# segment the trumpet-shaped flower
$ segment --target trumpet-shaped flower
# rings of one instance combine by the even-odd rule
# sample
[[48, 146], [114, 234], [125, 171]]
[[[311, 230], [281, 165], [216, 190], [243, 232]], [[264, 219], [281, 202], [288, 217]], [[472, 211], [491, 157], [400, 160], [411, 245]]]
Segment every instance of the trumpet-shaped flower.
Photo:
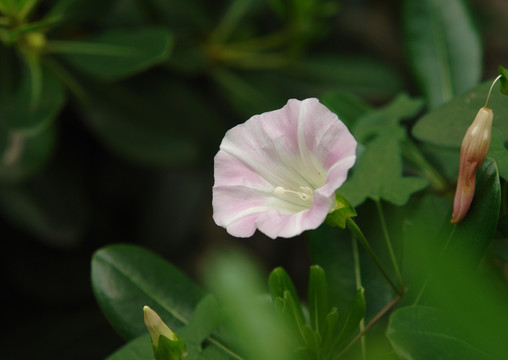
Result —
[[239, 237], [250, 237], [258, 229], [271, 238], [296, 236], [306, 230], [314, 229], [324, 222], [327, 215], [335, 205], [335, 192], [346, 180], [348, 171], [355, 162], [356, 141], [343, 123], [329, 110], [316, 99], [312, 98], [301, 101], [292, 99], [281, 109], [254, 116], [245, 122], [229, 130], [226, 134], [214, 159], [215, 171], [215, 183], [213, 187], [213, 218], [218, 225], [226, 228], [231, 235]]

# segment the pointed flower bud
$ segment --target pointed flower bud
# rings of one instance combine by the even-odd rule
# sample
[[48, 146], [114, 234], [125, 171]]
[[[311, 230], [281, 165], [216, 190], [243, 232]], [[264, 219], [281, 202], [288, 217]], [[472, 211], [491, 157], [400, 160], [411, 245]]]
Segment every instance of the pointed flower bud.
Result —
[[460, 162], [459, 173], [451, 223], [457, 223], [465, 217], [468, 211], [474, 195], [476, 172], [484, 160], [490, 148], [493, 114], [492, 110], [486, 107], [482, 107], [479, 111], [475, 119], [467, 131], [462, 143], [460, 157]]
[[169, 328], [161, 319], [156, 312], [147, 306], [144, 306], [143, 311], [145, 324], [150, 334], [154, 350], [155, 360], [180, 360], [186, 356], [186, 347], [184, 341], [178, 338], [178, 336], [172, 331]]

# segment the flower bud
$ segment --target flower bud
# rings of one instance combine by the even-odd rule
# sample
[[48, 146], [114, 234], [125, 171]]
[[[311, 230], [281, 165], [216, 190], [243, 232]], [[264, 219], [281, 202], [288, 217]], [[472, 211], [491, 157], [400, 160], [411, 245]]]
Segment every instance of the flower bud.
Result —
[[176, 334], [172, 331], [169, 328], [161, 319], [156, 312], [147, 306], [144, 306], [143, 311], [145, 324], [150, 334], [154, 351], [155, 359], [158, 360], [181, 360], [186, 354], [186, 347], [184, 341], [180, 340]]
[[468, 211], [474, 195], [476, 173], [486, 156], [490, 148], [493, 114], [492, 110], [486, 107], [482, 107], [479, 111], [475, 119], [467, 131], [462, 143], [460, 157], [460, 165], [457, 186], [454, 201], [453, 212], [451, 222], [456, 224], [465, 217]]

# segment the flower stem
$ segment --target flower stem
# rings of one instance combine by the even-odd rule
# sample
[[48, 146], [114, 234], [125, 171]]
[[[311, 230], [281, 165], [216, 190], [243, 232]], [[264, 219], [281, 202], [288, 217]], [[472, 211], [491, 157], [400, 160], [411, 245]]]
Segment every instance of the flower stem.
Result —
[[385, 278], [389, 283], [395, 292], [401, 296], [403, 296], [404, 292], [403, 288], [399, 289], [391, 279], [387, 272], [385, 270], [379, 259], [376, 255], [362, 232], [356, 223], [349, 217], [346, 221], [346, 226], [351, 230], [353, 234], [358, 240], [369, 254], [374, 261]]
[[[361, 278], [360, 263], [357, 240], [353, 235], [352, 240], [352, 245], [354, 261], [356, 288], [358, 289], [362, 288]], [[365, 360], [366, 358], [366, 348], [365, 337], [361, 337], [361, 341], [362, 359]], [[363, 332], [365, 328], [365, 317], [362, 317], [359, 325], [360, 327], [360, 332]]]
[[495, 83], [502, 77], [502, 75], [498, 75], [492, 83], [487, 96], [485, 104], [484, 108], [485, 107], [486, 109], [490, 96], [491, 92]]
[[387, 247], [389, 252], [390, 256], [394, 269], [399, 285], [400, 289], [404, 289], [404, 286], [400, 270], [393, 248], [391, 241], [386, 224], [381, 203], [379, 200], [376, 200], [376, 205], [380, 220]]

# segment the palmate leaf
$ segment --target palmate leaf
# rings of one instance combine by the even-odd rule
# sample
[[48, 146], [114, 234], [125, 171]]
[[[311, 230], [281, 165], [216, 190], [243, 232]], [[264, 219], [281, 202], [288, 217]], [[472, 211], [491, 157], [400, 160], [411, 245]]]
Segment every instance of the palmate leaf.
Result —
[[432, 0], [404, 0], [403, 5], [403, 15], [405, 46], [413, 73], [419, 85], [427, 99], [429, 108], [433, 109], [475, 86], [480, 79], [482, 67], [480, 38], [468, 13], [465, 2], [461, 0], [438, 1]]
[[348, 200], [353, 206], [357, 206], [362, 203], [368, 198], [376, 201], [381, 200], [385, 200], [396, 205], [404, 205], [408, 200], [410, 195], [424, 188], [428, 183], [425, 179], [414, 177], [402, 177], [402, 163], [398, 141], [392, 134], [386, 134], [378, 137], [370, 143], [358, 160], [354, 173], [350, 179], [338, 190], [339, 194]]

